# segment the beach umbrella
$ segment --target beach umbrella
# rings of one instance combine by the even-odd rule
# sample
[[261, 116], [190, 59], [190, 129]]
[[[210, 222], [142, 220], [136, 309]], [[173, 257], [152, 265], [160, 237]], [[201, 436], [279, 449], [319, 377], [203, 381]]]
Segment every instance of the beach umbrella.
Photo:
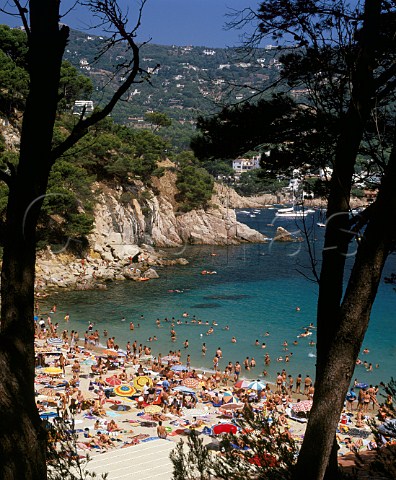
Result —
[[300, 412], [306, 413], [310, 411], [312, 407], [312, 400], [304, 400], [302, 401], [292, 405], [292, 410], [297, 413]]
[[188, 377], [186, 379], [185, 377], [181, 383], [184, 386], [195, 389], [199, 387], [200, 385], [200, 381], [194, 378]]
[[63, 341], [62, 339], [57, 337], [52, 337], [54, 338], [48, 338], [47, 341], [48, 345], [56, 346], [60, 346], [63, 345]]
[[220, 408], [220, 411], [230, 412], [239, 410], [243, 409], [243, 406], [245, 406], [241, 403], [225, 403], [227, 404], [223, 404]]
[[149, 405], [144, 409], [145, 413], [152, 414], [154, 414], [162, 412], [162, 408], [158, 405]]
[[133, 385], [137, 390], [141, 391], [146, 385], [148, 381], [150, 388], [153, 384], [153, 382], [151, 378], [145, 375], [141, 376], [139, 376], [134, 378], [133, 381]]
[[105, 379], [106, 384], [113, 387], [117, 386], [122, 384], [122, 381], [118, 378], [119, 377], [113, 376]]
[[56, 367], [47, 367], [43, 369], [44, 372], [50, 375], [58, 375], [62, 373], [63, 372], [62, 368]]
[[212, 429], [214, 434], [219, 435], [217, 434], [226, 433], [231, 433], [235, 434], [237, 431], [237, 427], [234, 425], [230, 423], [225, 423], [223, 424], [218, 424], [214, 426], [213, 427]]
[[91, 365], [96, 365], [97, 363], [96, 359], [94, 358], [88, 358], [84, 360], [83, 360], [81, 364], [84, 365], [93, 366]]
[[259, 392], [264, 389], [265, 389], [266, 385], [263, 383], [257, 380], [252, 382], [245, 388], [252, 390], [257, 390], [255, 391]]
[[129, 397], [136, 393], [136, 389], [133, 387], [127, 384], [123, 384], [115, 386], [113, 390], [116, 395], [123, 397]]
[[113, 349], [107, 349], [103, 351], [103, 353], [104, 355], [117, 357], [119, 352]]
[[223, 394], [223, 403], [237, 403], [239, 400], [231, 393], [233, 392], [225, 391]]
[[184, 370], [188, 370], [187, 366], [183, 365], [174, 365], [170, 368], [172, 371], [179, 372]]
[[250, 383], [253, 383], [249, 380], [247, 380], [243, 379], [245, 380], [240, 380], [234, 384], [234, 388], [241, 389], [246, 389]]

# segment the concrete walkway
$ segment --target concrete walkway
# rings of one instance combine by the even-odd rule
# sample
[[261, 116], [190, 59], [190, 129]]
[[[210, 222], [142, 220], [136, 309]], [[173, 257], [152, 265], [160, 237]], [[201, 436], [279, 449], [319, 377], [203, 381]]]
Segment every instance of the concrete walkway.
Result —
[[108, 480], [129, 479], [150, 480], [148, 479], [161, 480], [172, 480], [173, 466], [169, 458], [170, 453], [175, 447], [177, 443], [159, 439], [141, 443], [137, 445], [111, 451], [105, 453], [92, 456], [88, 466], [87, 470], [91, 472], [95, 472], [99, 478], [102, 473], [108, 473]]

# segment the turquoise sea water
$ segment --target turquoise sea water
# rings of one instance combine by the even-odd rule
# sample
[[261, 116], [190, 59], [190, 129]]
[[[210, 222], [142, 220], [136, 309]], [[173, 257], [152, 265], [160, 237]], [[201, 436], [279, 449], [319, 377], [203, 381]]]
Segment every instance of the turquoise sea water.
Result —
[[[190, 353], [193, 366], [210, 370], [213, 366], [212, 360], [218, 346], [224, 352], [219, 366], [223, 369], [229, 360], [242, 362], [246, 357], [255, 358], [257, 366], [249, 372], [243, 372], [250, 378], [261, 378], [264, 367], [264, 354], [268, 352], [271, 358], [267, 379], [273, 382], [277, 372], [284, 368], [294, 376], [299, 373], [314, 376], [315, 360], [315, 347], [309, 346], [309, 340], [315, 341], [315, 329], [312, 336], [296, 339], [304, 327], [316, 322], [317, 285], [305, 277], [312, 277], [306, 243], [269, 244], [249, 244], [225, 247], [191, 246], [169, 251], [170, 255], [186, 257], [191, 263], [186, 266], [175, 266], [158, 269], [160, 279], [139, 283], [127, 281], [111, 284], [106, 291], [78, 292], [64, 292], [53, 295], [48, 302], [55, 302], [58, 307], [53, 321], [59, 321], [59, 331], [77, 329], [81, 337], [90, 321], [94, 321], [104, 343], [103, 330], [107, 329], [122, 349], [128, 341], [150, 346], [154, 354], [160, 352], [165, 356], [170, 350], [181, 349], [184, 358]], [[381, 283], [364, 345], [370, 349], [370, 353], [359, 358], [381, 366], [368, 373], [363, 366], [356, 367], [355, 376], [359, 381], [375, 384], [395, 376], [396, 356], [395, 314], [396, 294], [391, 285]], [[274, 210], [263, 210], [255, 213], [251, 210], [238, 212], [238, 219], [272, 237], [278, 225], [296, 231], [303, 226], [300, 221], [274, 219]], [[318, 212], [307, 217], [307, 226], [313, 229], [311, 246], [319, 258], [324, 231], [315, 224], [322, 220]], [[164, 321], [165, 317], [189, 321], [188, 324], [176, 325], [177, 341], [170, 342], [170, 324]], [[206, 335], [209, 325], [190, 324], [193, 315], [205, 321], [218, 323], [212, 335]], [[385, 276], [396, 271], [396, 262], [393, 254], [386, 265]], [[275, 361], [279, 356], [283, 356], [293, 353], [289, 363]], [[200, 275], [203, 269], [217, 271], [215, 275]], [[207, 346], [206, 357], [200, 355], [203, 341]], [[63, 319], [66, 312], [70, 313], [70, 321], [67, 325]], [[134, 321], [135, 331], [129, 331], [129, 321]], [[148, 342], [148, 338], [157, 335], [158, 341]], [[284, 351], [282, 343], [288, 341], [288, 352]], [[185, 350], [183, 344], [188, 338], [189, 348]], [[155, 321], [161, 319], [161, 328], [157, 328]], [[233, 335], [237, 340], [236, 344], [231, 342]], [[188, 319], [181, 315], [188, 311]], [[265, 341], [266, 349], [260, 348]], [[298, 339], [298, 345], [291, 344]], [[254, 345], [257, 339], [260, 346]], [[263, 336], [268, 331], [271, 335]]]

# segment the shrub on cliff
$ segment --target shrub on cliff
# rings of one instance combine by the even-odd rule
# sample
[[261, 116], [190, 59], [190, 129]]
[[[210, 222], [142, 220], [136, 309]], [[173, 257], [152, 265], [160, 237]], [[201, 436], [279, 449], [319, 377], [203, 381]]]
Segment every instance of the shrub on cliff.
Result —
[[182, 161], [177, 175], [176, 186], [178, 190], [178, 193], [175, 197], [180, 204], [179, 209], [185, 212], [195, 209], [207, 207], [212, 195], [214, 184], [213, 178], [206, 170], [186, 161]]

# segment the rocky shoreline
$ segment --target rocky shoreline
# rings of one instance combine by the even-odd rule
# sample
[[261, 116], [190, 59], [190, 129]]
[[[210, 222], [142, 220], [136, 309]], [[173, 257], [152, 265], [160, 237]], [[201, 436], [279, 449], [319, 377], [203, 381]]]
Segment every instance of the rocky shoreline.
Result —
[[38, 255], [36, 265], [36, 275], [35, 290], [38, 297], [49, 290], [62, 288], [72, 290], [106, 289], [109, 282], [126, 280], [143, 281], [160, 277], [155, 267], [162, 267], [172, 265], [186, 265], [190, 263], [184, 258], [169, 259], [163, 251], [155, 251], [153, 247], [145, 245], [140, 248], [135, 256], [120, 260], [113, 259], [113, 261], [103, 259], [97, 253], [90, 251], [88, 255], [83, 258], [77, 258], [71, 255], [64, 253], [55, 254], [48, 248]]

